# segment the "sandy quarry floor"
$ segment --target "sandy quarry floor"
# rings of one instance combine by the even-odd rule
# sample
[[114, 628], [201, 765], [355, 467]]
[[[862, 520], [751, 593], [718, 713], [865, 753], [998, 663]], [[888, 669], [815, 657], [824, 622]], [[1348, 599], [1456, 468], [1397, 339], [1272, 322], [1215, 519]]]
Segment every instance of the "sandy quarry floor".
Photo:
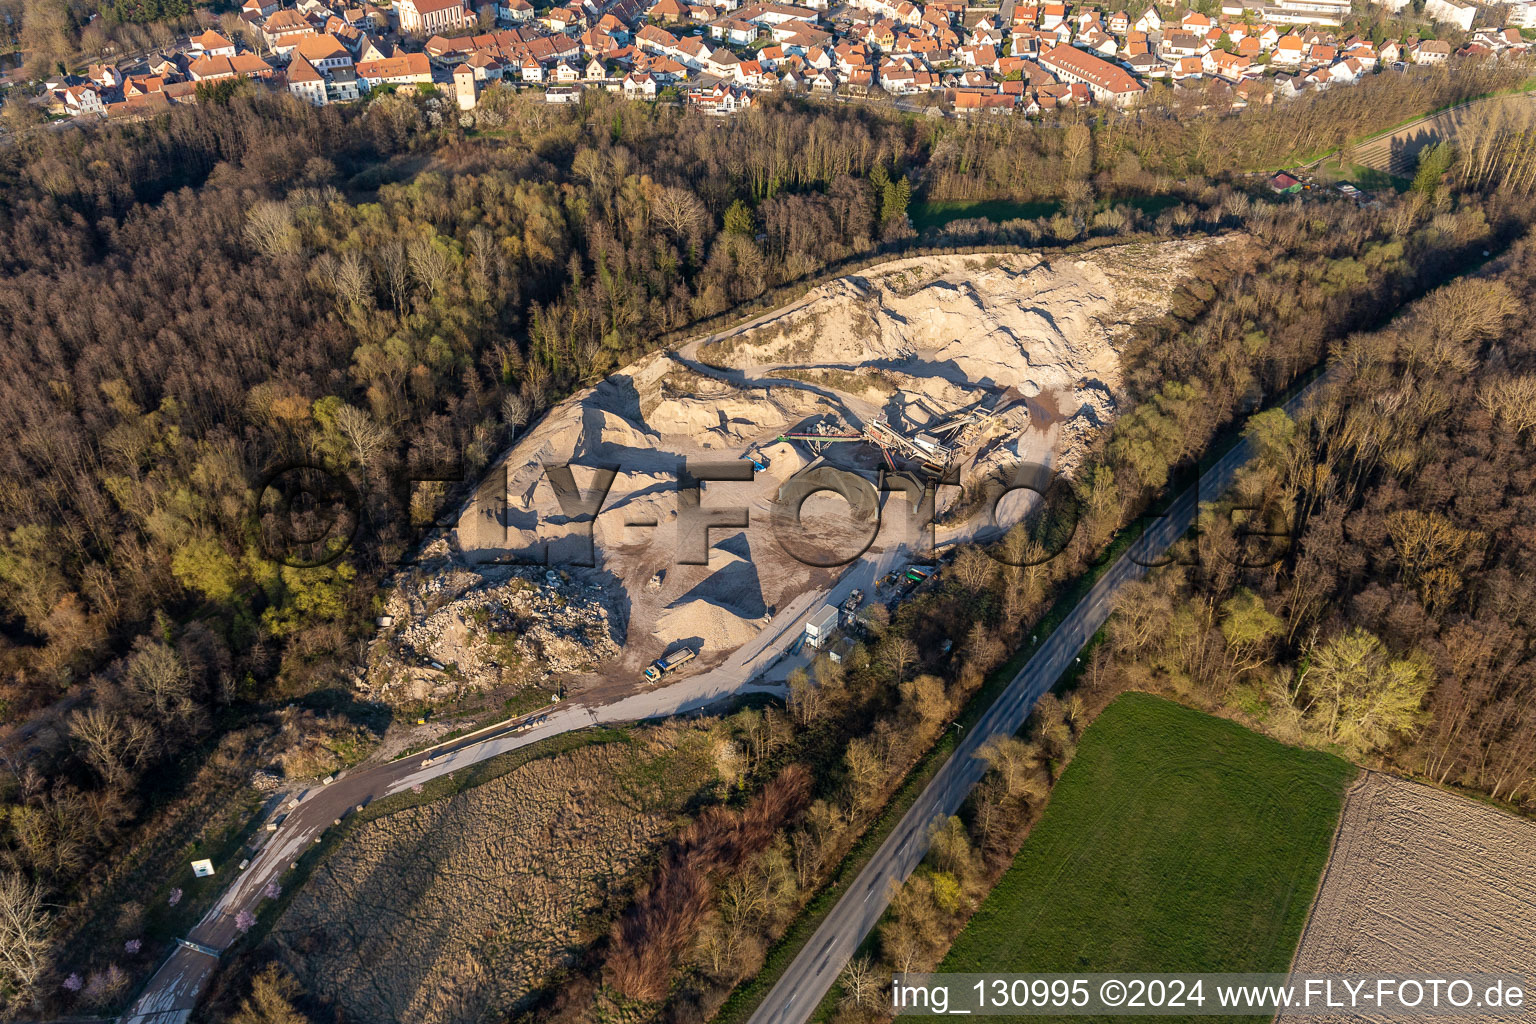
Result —
[[[470, 569], [509, 559], [545, 562], [560, 569], [563, 592], [534, 602], [601, 601], [615, 656], [597, 641], [586, 683], [638, 677], [646, 663], [682, 642], [700, 652], [689, 672], [709, 667], [756, 634], [788, 600], [830, 581], [838, 557], [859, 551], [844, 499], [822, 494], [807, 503], [790, 542], [772, 528], [768, 512], [784, 483], [818, 459], [818, 452], [779, 436], [815, 428], [852, 432], [880, 418], [910, 437], [960, 411], [985, 406], [995, 412], [961, 468], [968, 484], [1005, 462], [1024, 461], [1071, 473], [1092, 433], [1113, 419], [1120, 386], [1118, 345], [1135, 324], [1166, 312], [1168, 296], [1194, 257], [1224, 238], [1116, 247], [1053, 261], [1039, 254], [904, 259], [826, 284], [790, 306], [727, 332], [646, 357], [556, 407], [522, 436], [492, 469], [449, 537], [428, 555], [426, 571]], [[404, 601], [391, 608], [408, 622], [426, 611], [437, 616], [436, 630], [375, 675], [374, 693], [387, 699], [437, 699], [497, 681], [466, 672], [466, 664], [510, 671], [494, 650], [459, 659], [453, 644], [479, 645], [486, 622], [508, 619], [477, 590], [462, 627], [444, 620], [440, 602]], [[749, 451], [769, 462], [753, 481], [705, 484], [703, 505], [746, 509], [748, 527], [710, 530], [708, 564], [681, 564], [684, 545], [678, 529], [678, 470], [685, 458], [739, 463]], [[616, 477], [595, 523], [595, 566], [575, 565], [592, 548], [573, 533], [546, 475], [546, 465], [571, 463], [578, 487], [590, 488], [600, 464], [617, 467]], [[876, 448], [859, 443], [828, 445], [819, 457], [875, 482], [883, 463]], [[907, 539], [897, 521], [906, 499], [888, 498], [873, 552]], [[538, 654], [523, 652], [516, 663], [524, 678]], [[940, 506], [959, 497], [958, 488], [940, 488]], [[910, 463], [895, 468], [921, 475]]]
[[[1347, 798], [1336, 846], [1297, 954], [1295, 971], [1376, 976], [1400, 975], [1445, 976], [1445, 972], [1513, 973], [1536, 979], [1536, 824], [1488, 806], [1432, 788], [1374, 773], [1366, 773]], [[1281, 1020], [1322, 1021], [1322, 1017], [1283, 1016]], [[1485, 1017], [1457, 1017], [1461, 1020], [1493, 1020]]]

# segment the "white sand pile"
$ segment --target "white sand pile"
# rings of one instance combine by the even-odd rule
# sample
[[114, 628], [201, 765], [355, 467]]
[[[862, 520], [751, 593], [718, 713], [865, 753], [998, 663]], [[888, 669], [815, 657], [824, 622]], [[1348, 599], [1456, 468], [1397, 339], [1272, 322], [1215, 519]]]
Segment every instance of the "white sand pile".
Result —
[[736, 397], [740, 392], [733, 392], [731, 397], [709, 398], [670, 398], [659, 402], [647, 417], [648, 424], [662, 434], [700, 437], [710, 432], [718, 433], [723, 441], [757, 436], [767, 430], [781, 430], [788, 425], [784, 414], [775, 404], [756, 398]]
[[1118, 385], [1118, 363], [1105, 322], [1112, 318], [1116, 285], [1101, 266], [1086, 259], [1054, 264], [1014, 257], [982, 269], [944, 275], [906, 294], [886, 289], [866, 290], [850, 282], [833, 282], [812, 305], [759, 326], [744, 335], [710, 347], [711, 359], [732, 367], [749, 368], [778, 364], [864, 366], [877, 365], [907, 386], [946, 382], [1015, 387], [1027, 396], [1069, 388], [1086, 379]]
[[695, 599], [665, 610], [658, 619], [654, 632], [655, 636], [667, 643], [695, 638], [702, 640], [703, 651], [728, 651], [745, 643], [757, 634], [763, 623], [748, 620], [713, 602], [702, 599]]
[[[696, 522], [686, 530], [679, 516], [678, 473], [684, 458], [716, 463], [759, 452], [769, 463], [753, 482], [710, 482], [703, 488], [703, 507], [749, 509], [750, 523], [739, 547], [757, 554], [776, 550], [767, 531], [769, 505], [778, 491], [821, 453], [832, 465], [872, 472], [880, 456], [863, 443], [825, 446], [777, 438], [821, 427], [843, 433], [882, 420], [905, 435], [942, 428], [965, 410], [993, 408], [960, 469], [971, 480], [1022, 459], [1072, 473], [1097, 430], [1113, 420], [1121, 379], [1117, 347], [1135, 323], [1165, 313], [1169, 296], [1192, 260], [1220, 239], [1099, 250], [1079, 257], [1030, 255], [920, 257], [903, 260], [818, 287], [801, 302], [715, 339], [649, 355], [559, 404], [520, 436], [462, 512], [453, 538], [455, 556], [469, 562], [548, 556], [554, 565], [591, 552], [585, 523], [573, 524], [558, 505], [546, 468], [571, 463], [579, 489], [588, 492], [600, 464], [619, 467], [593, 530], [598, 570], [624, 587], [631, 601], [625, 656], [649, 659], [651, 645], [698, 636], [707, 648], [729, 650], [757, 632], [763, 610], [781, 607], [811, 584], [811, 569], [761, 560], [750, 575], [728, 561], [701, 567], [680, 564], [679, 552], [699, 539]], [[715, 528], [708, 543], [718, 546], [731, 540], [725, 528]], [[659, 570], [666, 583], [648, 587]]]

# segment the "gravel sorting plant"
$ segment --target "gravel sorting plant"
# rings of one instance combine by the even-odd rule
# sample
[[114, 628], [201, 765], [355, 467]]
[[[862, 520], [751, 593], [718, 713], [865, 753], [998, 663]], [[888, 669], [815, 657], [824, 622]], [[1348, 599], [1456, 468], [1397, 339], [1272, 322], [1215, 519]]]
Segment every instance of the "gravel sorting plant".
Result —
[[[639, 675], [649, 661], [686, 644], [699, 656], [685, 672], [709, 669], [758, 633], [779, 609], [799, 595], [826, 586], [863, 527], [844, 496], [818, 494], [805, 503], [791, 539], [773, 521], [785, 483], [813, 466], [831, 465], [875, 480], [884, 468], [921, 478], [933, 468], [889, 458], [869, 443], [819, 443], [813, 438], [887, 428], [900, 438], [920, 438], [967, 417], [974, 426], [955, 468], [968, 485], [1005, 463], [1026, 462], [1071, 474], [1095, 432], [1113, 419], [1120, 385], [1119, 348], [1134, 324], [1164, 315], [1189, 262], [1213, 246], [1248, 243], [1228, 237], [1117, 246], [1070, 257], [1027, 254], [906, 258], [824, 284], [791, 305], [725, 332], [645, 357], [554, 407], [495, 463], [448, 535], [426, 549], [423, 570], [450, 578], [459, 595], [450, 607], [421, 593], [421, 579], [403, 581], [419, 593], [393, 603], [392, 661], [371, 688], [389, 699], [436, 699], [505, 678], [509, 661], [481, 629], [489, 591], [457, 582], [462, 574], [485, 573], [488, 587], [507, 586], [488, 563], [518, 560], [559, 568], [556, 596], [537, 598], [538, 619], [572, 618], [575, 628], [529, 641], [557, 672], [569, 671], [574, 691]], [[710, 481], [699, 490], [703, 507], [744, 509], [747, 527], [713, 527], [705, 534], [680, 519], [679, 484], [685, 459], [754, 467], [750, 481]], [[549, 467], [568, 465], [573, 486], [588, 496], [613, 473], [596, 517], [581, 517], [559, 502]], [[876, 554], [908, 539], [886, 511], [870, 550]], [[538, 628], [529, 617], [509, 608], [511, 618]], [[546, 586], [536, 568], [525, 583]]]

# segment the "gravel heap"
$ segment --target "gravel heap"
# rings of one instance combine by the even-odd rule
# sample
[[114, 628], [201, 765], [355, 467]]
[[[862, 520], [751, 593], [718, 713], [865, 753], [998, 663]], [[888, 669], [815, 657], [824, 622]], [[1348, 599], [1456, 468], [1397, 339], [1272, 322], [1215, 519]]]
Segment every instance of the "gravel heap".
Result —
[[388, 603], [397, 625], [377, 648], [370, 674], [383, 697], [404, 700], [456, 696], [470, 690], [506, 684], [541, 687], [562, 674], [591, 670], [598, 663], [620, 652], [601, 588], [561, 572], [532, 567], [501, 567], [486, 575], [458, 568], [399, 582]]

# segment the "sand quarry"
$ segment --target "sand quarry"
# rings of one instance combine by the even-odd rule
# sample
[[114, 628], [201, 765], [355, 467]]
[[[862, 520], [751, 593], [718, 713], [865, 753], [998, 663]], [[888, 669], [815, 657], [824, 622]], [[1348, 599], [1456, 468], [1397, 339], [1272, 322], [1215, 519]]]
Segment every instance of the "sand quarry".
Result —
[[[1462, 797], [1381, 774], [1367, 772], [1348, 794], [1334, 850], [1296, 956], [1297, 972], [1374, 976], [1450, 977], [1458, 973], [1503, 973], [1536, 977], [1536, 824]], [[1283, 1015], [1280, 1020], [1335, 1020], [1331, 1017]], [[1458, 1020], [1509, 1019], [1459, 1015]], [[1350, 1020], [1386, 1018], [1354, 1016]]]
[[[828, 444], [820, 453], [780, 435], [810, 430], [856, 431], [879, 419], [910, 436], [967, 410], [989, 409], [985, 430], [959, 466], [968, 484], [1001, 463], [1024, 459], [1070, 474], [1092, 433], [1113, 419], [1120, 393], [1119, 344], [1137, 323], [1166, 313], [1168, 297], [1191, 261], [1223, 238], [1111, 247], [1086, 254], [928, 257], [900, 260], [820, 286], [796, 303], [727, 332], [648, 356], [551, 409], [494, 466], [444, 542], [426, 553], [448, 568], [475, 568], [510, 559], [542, 562], [602, 596], [619, 655], [603, 666], [603, 676], [624, 679], [677, 643], [690, 641], [701, 656], [691, 670], [708, 666], [755, 635], [788, 599], [829, 582], [837, 568], [787, 554], [767, 515], [784, 483], [820, 460], [877, 481], [883, 454], [868, 443]], [[712, 482], [702, 487], [703, 506], [747, 509], [747, 527], [710, 529], [707, 564], [682, 564], [686, 549], [678, 530], [678, 473], [684, 459], [740, 463], [749, 452], [768, 465], [750, 482]], [[821, 493], [805, 503], [794, 543], [838, 558], [858, 535], [843, 497]], [[602, 464], [616, 467], [615, 478], [592, 527], [593, 544], [561, 509], [545, 467], [568, 463], [581, 489], [590, 488]], [[907, 499], [891, 496], [873, 550], [906, 537], [890, 520]], [[939, 489], [940, 506], [960, 495], [952, 486]], [[920, 477], [922, 469], [898, 462], [896, 468]]]

